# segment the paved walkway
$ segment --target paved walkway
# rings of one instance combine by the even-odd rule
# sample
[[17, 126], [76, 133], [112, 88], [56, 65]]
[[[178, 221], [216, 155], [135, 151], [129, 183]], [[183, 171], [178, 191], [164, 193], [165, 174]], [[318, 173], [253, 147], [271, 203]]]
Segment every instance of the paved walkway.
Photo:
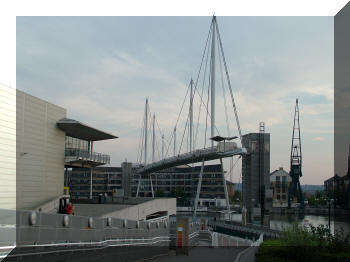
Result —
[[257, 252], [259, 248], [258, 246], [251, 246], [241, 252], [238, 256], [234, 262], [255, 262], [255, 255]]
[[225, 248], [213, 248], [209, 247], [199, 246], [189, 250], [189, 255], [181, 255], [176, 256], [176, 251], [171, 251], [169, 256], [165, 256], [161, 257], [151, 260], [153, 262], [171, 262], [176, 261], [187, 262], [191, 261], [208, 262], [234, 262], [239, 253], [247, 247], [241, 247], [237, 248], [233, 247]]

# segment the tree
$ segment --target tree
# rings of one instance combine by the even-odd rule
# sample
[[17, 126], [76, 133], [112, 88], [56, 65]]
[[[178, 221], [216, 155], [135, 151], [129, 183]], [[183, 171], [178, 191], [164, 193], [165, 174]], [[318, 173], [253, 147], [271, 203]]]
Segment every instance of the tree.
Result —
[[159, 190], [158, 189], [155, 193], [155, 197], [164, 197], [164, 192]]

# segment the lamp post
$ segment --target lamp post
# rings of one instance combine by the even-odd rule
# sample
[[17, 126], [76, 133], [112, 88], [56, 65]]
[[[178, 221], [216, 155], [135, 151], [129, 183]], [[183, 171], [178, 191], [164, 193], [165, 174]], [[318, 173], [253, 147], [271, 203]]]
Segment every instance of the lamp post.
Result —
[[328, 198], [327, 202], [328, 200], [328, 226], [330, 232], [331, 229], [331, 205], [332, 199]]

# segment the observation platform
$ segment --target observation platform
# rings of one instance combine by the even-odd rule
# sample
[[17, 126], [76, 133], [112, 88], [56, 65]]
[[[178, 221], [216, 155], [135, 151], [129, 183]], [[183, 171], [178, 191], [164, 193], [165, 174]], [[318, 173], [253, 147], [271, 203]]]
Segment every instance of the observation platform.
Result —
[[110, 156], [106, 154], [103, 154], [94, 152], [90, 152], [86, 150], [79, 149], [73, 148], [66, 148], [65, 151], [65, 166], [68, 167], [93, 167], [101, 165], [110, 164]]
[[205, 161], [213, 160], [223, 158], [230, 157], [236, 155], [242, 155], [247, 153], [246, 148], [239, 148], [236, 143], [232, 142], [218, 142], [217, 146], [206, 148], [200, 149], [168, 158], [155, 162], [146, 165], [135, 171], [139, 174], [143, 175], [148, 174], [169, 168], [181, 165], [200, 162], [204, 160]]

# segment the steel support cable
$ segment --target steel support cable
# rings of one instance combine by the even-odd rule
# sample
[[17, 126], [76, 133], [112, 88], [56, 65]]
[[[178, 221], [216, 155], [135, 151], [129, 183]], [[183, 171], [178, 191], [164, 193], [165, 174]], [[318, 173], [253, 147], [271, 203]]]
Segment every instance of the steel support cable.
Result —
[[[206, 119], [205, 132], [204, 148], [206, 148], [206, 144], [207, 138], [206, 139], [207, 133], [207, 123], [209, 112], [207, 111]], [[210, 89], [210, 75], [212, 74], [209, 74], [208, 89], [208, 94], [207, 105], [209, 104], [209, 100], [210, 92], [209, 93]]]
[[[210, 28], [206, 42], [205, 48], [202, 57], [202, 59], [199, 71], [197, 77], [194, 90], [194, 96], [196, 93], [197, 92], [201, 99], [201, 102], [205, 105], [201, 95], [199, 95], [199, 93], [197, 89], [197, 86], [201, 70], [204, 56], [208, 45], [208, 49], [206, 63], [206, 68], [208, 59], [209, 51], [208, 41], [211, 35], [212, 31], [212, 26], [210, 26]], [[198, 121], [197, 123], [195, 141], [194, 145], [196, 144], [197, 140], [198, 129], [200, 112], [202, 111], [199, 111]], [[205, 71], [203, 79], [203, 89], [201, 90], [204, 90], [204, 84], [206, 69], [205, 70]], [[220, 133], [215, 125], [215, 128], [218, 134], [220, 134]], [[206, 108], [207, 112], [210, 116], [210, 114], [207, 107]], [[212, 21], [211, 23], [213, 23]], [[202, 93], [203, 95], [203, 92]], [[201, 107], [201, 104], [200, 105]], [[195, 146], [194, 147], [195, 149]]]
[[[177, 120], [174, 128], [176, 128], [180, 117], [182, 112], [183, 108], [185, 102], [190, 88], [190, 83], [187, 88], [186, 94], [181, 106], [180, 112], [177, 118]], [[169, 151], [170, 146], [174, 135], [173, 133], [169, 142], [165, 156], [167, 156]]]
[[[150, 136], [150, 134], [153, 134], [151, 133], [152, 131], [151, 118], [149, 118], [150, 121], [149, 122], [150, 124], [148, 130], [148, 136]], [[148, 159], [151, 159], [151, 154], [148, 154]], [[151, 135], [151, 139], [152, 138], [150, 141], [151, 142], [153, 142], [153, 136]], [[151, 162], [150, 160], [149, 162]], [[153, 148], [152, 149], [153, 151]]]
[[230, 170], [227, 174], [230, 173], [237, 164], [239, 159], [241, 158], [241, 155], [238, 156], [240, 157], [238, 157], [233, 165]]
[[[194, 96], [197, 90], [197, 92], [200, 98], [201, 102], [204, 105], [208, 115], [210, 116], [208, 117], [211, 117], [211, 113], [210, 115], [208, 108], [208, 102], [206, 105], [205, 102], [204, 103], [203, 98], [199, 93], [196, 86], [195, 87], [195, 91]], [[219, 136], [220, 134], [220, 133], [216, 125], [214, 127], [216, 130], [218, 134]], [[204, 78], [203, 83], [205, 79], [205, 75], [203, 76]], [[209, 53], [209, 48], [208, 50], [208, 55]], [[211, 73], [211, 68], [210, 71], [209, 73]], [[210, 80], [210, 75], [209, 78]], [[209, 84], [210, 86], [210, 81]]]
[[140, 148], [140, 156], [139, 163], [141, 163], [143, 154], [143, 149], [144, 137], [145, 121], [145, 117], [144, 115], [143, 119], [142, 123], [143, 122], [141, 130], [141, 136], [140, 141], [141, 139], [141, 144], [139, 144], [139, 147], [138, 152]]
[[[152, 130], [152, 126], [151, 124], [152, 118], [151, 116], [149, 102], [148, 104], [148, 111], [147, 109], [148, 113], [148, 117], [147, 115], [149, 126], [148, 124], [147, 137], [148, 137]], [[148, 160], [150, 157], [149, 153], [148, 156], [146, 160], [148, 163]], [[152, 135], [151, 137], [153, 137]], [[146, 152], [145, 153], [146, 155]]]
[[[209, 113], [208, 106], [208, 101], [206, 105], [204, 101], [203, 100], [203, 96], [199, 94], [199, 93], [196, 86], [195, 87], [195, 94], [197, 90], [197, 92], [200, 98], [201, 102], [204, 106], [207, 112], [207, 116], [209, 115], [211, 118], [211, 114]], [[196, 141], [197, 139], [198, 130], [199, 122], [199, 116], [198, 119], [196, 130]], [[220, 133], [216, 125], [214, 127], [216, 130], [218, 134], [219, 136], [220, 134]], [[204, 73], [203, 80], [203, 84], [205, 80], [205, 75]], [[208, 48], [207, 58], [208, 58], [209, 50]], [[210, 82], [209, 80], [209, 84], [210, 86]], [[210, 80], [210, 75], [209, 78]], [[204, 85], [203, 86], [204, 88]]]
[[[211, 35], [212, 26], [210, 26], [210, 29], [207, 37], [205, 46], [201, 61], [200, 67], [198, 72], [195, 84], [195, 91], [198, 83], [198, 82], [202, 66], [204, 57], [205, 55], [206, 50], [208, 45], [208, 41]], [[209, 48], [208, 49], [209, 51]]]
[[[196, 133], [194, 137], [194, 149], [197, 143], [198, 130], [200, 118], [201, 112], [202, 103], [200, 101], [199, 106], [199, 111], [197, 121], [196, 129]], [[205, 83], [205, 76], [207, 71], [207, 67], [209, 54], [209, 47], [208, 50], [205, 62], [205, 68], [203, 76], [202, 88], [201, 97], [203, 96]], [[196, 82], [193, 98], [195, 96], [197, 88], [196, 89], [197, 84]], [[210, 36], [211, 28], [213, 27], [210, 27], [210, 29], [208, 37]], [[207, 49], [205, 49], [203, 54], [204, 56]], [[197, 80], [198, 82], [198, 79]], [[199, 92], [198, 93], [199, 95]]]
[[155, 143], [158, 154], [158, 156], [159, 158], [157, 159], [161, 160], [161, 154], [159, 148], [159, 144], [157, 140], [158, 139], [155, 139]]
[[[154, 159], [156, 159], [156, 151], [158, 154], [159, 159], [161, 159], [160, 156], [158, 144], [156, 130], [154, 130], [155, 134], [154, 133], [154, 138], [155, 150]], [[154, 115], [154, 119], [155, 123], [157, 118], [155, 117], [155, 113]], [[153, 142], [153, 132], [152, 134], [152, 144]], [[153, 128], [153, 123], [152, 125], [152, 130]]]
[[[168, 142], [168, 141], [164, 135], [165, 134], [161, 131], [159, 124], [157, 120], [157, 117], [156, 120], [156, 124], [158, 129], [161, 136], [161, 139], [163, 139], [162, 137], [164, 136], [164, 143], [165, 141], [164, 145], [168, 144], [166, 143], [171, 143], [171, 141]], [[165, 154], [164, 157], [166, 156]], [[165, 153], [164, 151], [163, 153]]]
[[225, 57], [221, 40], [220, 32], [219, 31], [218, 25], [216, 22], [217, 36], [218, 40], [219, 40], [221, 51], [222, 56], [224, 64], [226, 75], [230, 92], [232, 103], [235, 115], [237, 126], [239, 133], [240, 138], [242, 146], [243, 148], [244, 144], [243, 146], [242, 134], [239, 121], [237, 110], [233, 95], [231, 84], [228, 72], [226, 61]]
[[143, 149], [144, 142], [145, 128], [145, 114], [143, 117], [143, 121], [142, 121], [143, 123], [141, 133], [141, 140], [140, 149], [141, 147], [140, 154], [140, 158], [139, 163], [143, 162], [142, 161], [142, 157], [144, 152], [143, 151], [144, 147]]
[[[156, 119], [156, 124], [159, 132], [161, 136], [161, 138], [164, 134], [161, 130], [159, 124], [157, 120], [157, 117]], [[167, 141], [167, 140], [164, 135], [164, 139], [166, 143]]]
[[[158, 151], [158, 156], [159, 154], [159, 149], [157, 145], [157, 133], [155, 127], [155, 123], [156, 119], [155, 112], [153, 115], [154, 119], [153, 117], [154, 125], [154, 142], [155, 146], [154, 161], [156, 158], [156, 154]], [[153, 142], [153, 129], [152, 131], [152, 144]], [[152, 123], [152, 130], [153, 128], [153, 121]]]
[[[224, 101], [225, 114], [226, 122], [227, 132], [227, 136], [230, 137], [231, 135], [230, 136], [229, 122], [227, 106], [226, 100], [226, 96], [224, 86], [224, 78], [223, 74], [222, 65], [221, 56], [219, 55], [219, 63], [221, 79], [222, 88]], [[219, 43], [217, 43], [218, 51], [218, 53], [220, 53], [219, 50]]]
[[187, 128], [189, 120], [189, 113], [187, 119], [185, 126], [182, 138], [180, 145], [179, 152], [178, 154], [180, 154], [184, 138]]
[[[208, 117], [211, 117], [211, 113], [210, 115], [208, 108], [208, 102], [206, 106], [203, 100], [202, 96], [199, 95], [199, 92], [197, 92], [201, 99], [201, 101], [204, 105], [208, 115], [210, 116]], [[220, 134], [220, 133], [216, 125], [214, 127], [216, 130], [218, 134], [219, 136]], [[196, 91], [196, 88], [195, 89]]]
[[[231, 135], [229, 125], [229, 120], [227, 106], [225, 89], [224, 84], [224, 79], [222, 67], [222, 62], [219, 47], [219, 41], [217, 41], [217, 45], [219, 57], [219, 63], [221, 79], [222, 89], [224, 101], [225, 113], [226, 122], [227, 132], [227, 136], [230, 137], [231, 137]], [[233, 155], [230, 159], [230, 170], [227, 174], [231, 176], [233, 171], [232, 171], [235, 165], [234, 163], [233, 165]]]

